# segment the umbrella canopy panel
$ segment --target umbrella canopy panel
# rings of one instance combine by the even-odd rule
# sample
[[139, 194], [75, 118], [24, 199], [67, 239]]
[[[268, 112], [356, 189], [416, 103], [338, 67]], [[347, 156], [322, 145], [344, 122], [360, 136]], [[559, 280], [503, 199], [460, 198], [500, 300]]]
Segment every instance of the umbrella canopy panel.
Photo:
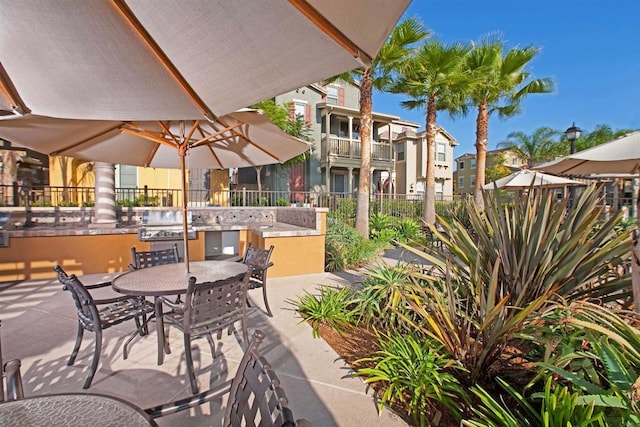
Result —
[[536, 166], [534, 169], [562, 175], [616, 174], [640, 174], [640, 131], [639, 131], [600, 145], [587, 149], [557, 160]]
[[0, 0], [0, 99], [0, 108], [59, 118], [115, 120], [182, 120], [224, 115], [275, 95], [355, 68], [375, 55], [411, 0], [351, 0], [347, 2], [330, 2], [318, 0], [233, 0], [157, 0], [122, 0], [100, 1], [73, 0], [27, 1]]
[[483, 188], [489, 190], [496, 188], [501, 189], [510, 189], [517, 190], [526, 189], [532, 186], [539, 188], [543, 187], [548, 188], [583, 185], [581, 182], [538, 172], [531, 171], [527, 169], [524, 169], [490, 183], [484, 185]]
[[286, 134], [269, 121], [267, 117], [255, 110], [246, 110], [224, 116], [212, 123], [205, 121], [167, 122], [127, 122], [70, 120], [36, 116], [27, 116], [10, 120], [0, 121], [0, 137], [25, 147], [48, 154], [69, 156], [82, 159], [129, 165], [166, 168], [181, 168], [178, 152], [181, 144], [186, 146], [188, 168], [222, 169], [280, 163], [305, 152], [311, 147], [308, 143]]

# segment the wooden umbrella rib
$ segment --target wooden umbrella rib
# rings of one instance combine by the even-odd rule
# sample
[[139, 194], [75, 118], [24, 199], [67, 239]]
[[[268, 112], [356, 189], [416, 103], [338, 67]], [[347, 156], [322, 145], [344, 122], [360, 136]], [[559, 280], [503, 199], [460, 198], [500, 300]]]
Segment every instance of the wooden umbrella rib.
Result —
[[311, 5], [305, 0], [288, 0], [290, 4], [306, 17], [319, 29], [338, 44], [366, 68], [370, 67], [373, 61], [371, 57], [362, 49], [361, 49], [350, 39]]
[[205, 136], [203, 132], [201, 131], [202, 138], [191, 145], [195, 147], [205, 144], [209, 142], [215, 142], [222, 141], [229, 138], [225, 137], [221, 138], [223, 139], [213, 141], [212, 139], [222, 135], [225, 132], [230, 132], [234, 135], [240, 135], [236, 133], [235, 134], [234, 129], [242, 125], [240, 122], [234, 125], [226, 127], [222, 129], [213, 128], [216, 129], [216, 132], [209, 135]]
[[69, 145], [63, 148], [50, 153], [51, 156], [64, 155], [65, 151], [76, 148], [85, 144], [91, 141], [96, 138], [100, 137], [118, 129], [123, 130], [122, 123], [118, 123], [118, 124], [97, 134], [91, 136], [82, 140]]
[[199, 96], [155, 41], [125, 3], [124, 0], [111, 0], [111, 3], [130, 26], [136, 35], [144, 42], [147, 47], [176, 82], [183, 91], [209, 121], [215, 120], [216, 117], [207, 105]]
[[28, 109], [20, 97], [15, 88], [2, 64], [0, 62], [0, 91], [7, 100], [15, 112], [22, 115], [30, 113], [30, 109]]

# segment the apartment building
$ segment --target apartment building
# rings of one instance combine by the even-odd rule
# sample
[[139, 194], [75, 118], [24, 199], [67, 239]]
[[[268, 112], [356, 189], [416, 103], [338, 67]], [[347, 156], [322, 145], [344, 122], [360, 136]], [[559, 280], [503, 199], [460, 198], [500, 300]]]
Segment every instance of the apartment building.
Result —
[[[425, 184], [427, 158], [426, 131], [418, 132], [420, 124], [401, 120], [395, 120], [385, 130], [383, 136], [387, 138], [391, 129], [391, 139], [395, 154], [395, 171], [394, 175], [395, 189], [396, 194], [420, 194], [424, 192]], [[454, 147], [458, 145], [457, 140], [442, 127], [438, 127], [436, 131], [435, 148], [435, 182], [436, 198], [440, 200], [449, 200], [453, 195], [453, 171]]]
[[[263, 182], [269, 182], [274, 190], [304, 191], [309, 190], [349, 193], [356, 193], [361, 174], [360, 167], [361, 154], [360, 132], [359, 87], [340, 81], [328, 85], [312, 84], [275, 97], [276, 104], [290, 106], [291, 115], [304, 117], [309, 126], [313, 147], [310, 159], [304, 164], [290, 168], [288, 180], [283, 182], [284, 170], [275, 166], [271, 167], [272, 171], [268, 172], [272, 179], [266, 176]], [[392, 175], [394, 168], [393, 145], [380, 137], [382, 130], [399, 117], [374, 111], [371, 148], [371, 170], [366, 172], [371, 176], [372, 189]], [[274, 175], [281, 180], [273, 179]]]
[[[509, 173], [519, 169], [527, 163], [514, 152], [508, 149], [496, 149], [487, 151], [486, 169], [485, 173], [488, 181], [495, 180], [501, 176], [490, 176], [502, 170]], [[472, 194], [476, 183], [476, 171], [477, 157], [475, 153], [465, 153], [455, 159], [456, 169], [454, 173], [455, 194]]]

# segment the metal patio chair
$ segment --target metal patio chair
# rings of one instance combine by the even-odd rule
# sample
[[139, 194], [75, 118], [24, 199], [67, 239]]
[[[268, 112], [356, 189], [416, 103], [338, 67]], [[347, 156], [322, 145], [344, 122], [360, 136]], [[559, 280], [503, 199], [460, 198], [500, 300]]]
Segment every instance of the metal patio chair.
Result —
[[250, 274], [249, 289], [262, 288], [263, 297], [266, 310], [269, 317], [273, 317], [267, 298], [267, 269], [274, 265], [270, 260], [271, 255], [275, 247], [272, 245], [267, 249], [259, 249], [253, 246], [249, 242], [246, 251], [241, 262], [242, 262], [248, 266], [250, 270]]
[[228, 398], [223, 425], [234, 427], [247, 426], [276, 427], [312, 427], [311, 423], [305, 419], [295, 420], [292, 411], [288, 406], [288, 400], [277, 376], [266, 359], [259, 353], [258, 348], [264, 338], [264, 332], [256, 330], [244, 354], [234, 378], [223, 383], [216, 387], [192, 397], [146, 409], [147, 412], [153, 419], [195, 407], [228, 394]]
[[187, 373], [193, 394], [199, 391], [194, 369], [193, 359], [191, 351], [191, 340], [202, 336], [206, 337], [215, 356], [215, 348], [212, 334], [216, 333], [219, 340], [224, 329], [228, 329], [229, 334], [234, 331], [235, 323], [240, 321], [244, 347], [248, 343], [246, 297], [249, 277], [249, 271], [226, 279], [210, 282], [196, 283], [196, 277], [190, 277], [184, 303], [174, 302], [165, 297], [159, 297], [159, 302], [169, 307], [171, 310], [163, 314], [165, 325], [172, 325], [179, 329], [184, 335], [184, 346], [187, 369]]
[[2, 356], [1, 339], [0, 340], [0, 402], [7, 401], [12, 401], [22, 399], [24, 396], [20, 367], [22, 362], [18, 359], [12, 359], [5, 363], [4, 364]]
[[82, 341], [84, 330], [95, 333], [94, 353], [89, 373], [83, 385], [83, 389], [89, 388], [97, 369], [102, 347], [102, 330], [133, 319], [136, 325], [136, 330], [132, 336], [136, 334], [146, 335], [146, 316], [154, 313], [154, 304], [140, 297], [126, 295], [119, 297], [103, 299], [94, 299], [88, 290], [109, 286], [109, 283], [94, 285], [84, 286], [75, 275], [69, 275], [59, 266], [53, 267], [57, 273], [59, 282], [63, 285], [63, 289], [70, 292], [74, 300], [78, 318], [78, 324], [76, 340], [72, 353], [67, 363], [68, 367], [73, 365], [77, 356]]

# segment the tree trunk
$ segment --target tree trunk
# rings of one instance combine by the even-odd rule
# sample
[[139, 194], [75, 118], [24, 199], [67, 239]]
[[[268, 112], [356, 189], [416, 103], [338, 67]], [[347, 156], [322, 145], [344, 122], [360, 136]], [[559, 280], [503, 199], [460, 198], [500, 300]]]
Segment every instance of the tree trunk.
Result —
[[361, 155], [357, 199], [356, 222], [356, 229], [361, 236], [368, 239], [369, 235], [369, 211], [371, 169], [371, 144], [372, 122], [372, 82], [370, 70], [365, 69], [360, 85], [360, 131]]
[[436, 120], [437, 114], [435, 98], [430, 98], [427, 105], [426, 132], [427, 160], [426, 169], [425, 184], [423, 220], [426, 224], [435, 225], [436, 220], [435, 201], [435, 147], [436, 125]]
[[476, 180], [474, 188], [474, 201], [478, 209], [482, 211], [484, 210], [484, 202], [482, 192], [482, 188], [485, 182], [487, 145], [488, 141], [488, 122], [489, 116], [487, 104], [478, 105], [478, 111], [476, 125]]

